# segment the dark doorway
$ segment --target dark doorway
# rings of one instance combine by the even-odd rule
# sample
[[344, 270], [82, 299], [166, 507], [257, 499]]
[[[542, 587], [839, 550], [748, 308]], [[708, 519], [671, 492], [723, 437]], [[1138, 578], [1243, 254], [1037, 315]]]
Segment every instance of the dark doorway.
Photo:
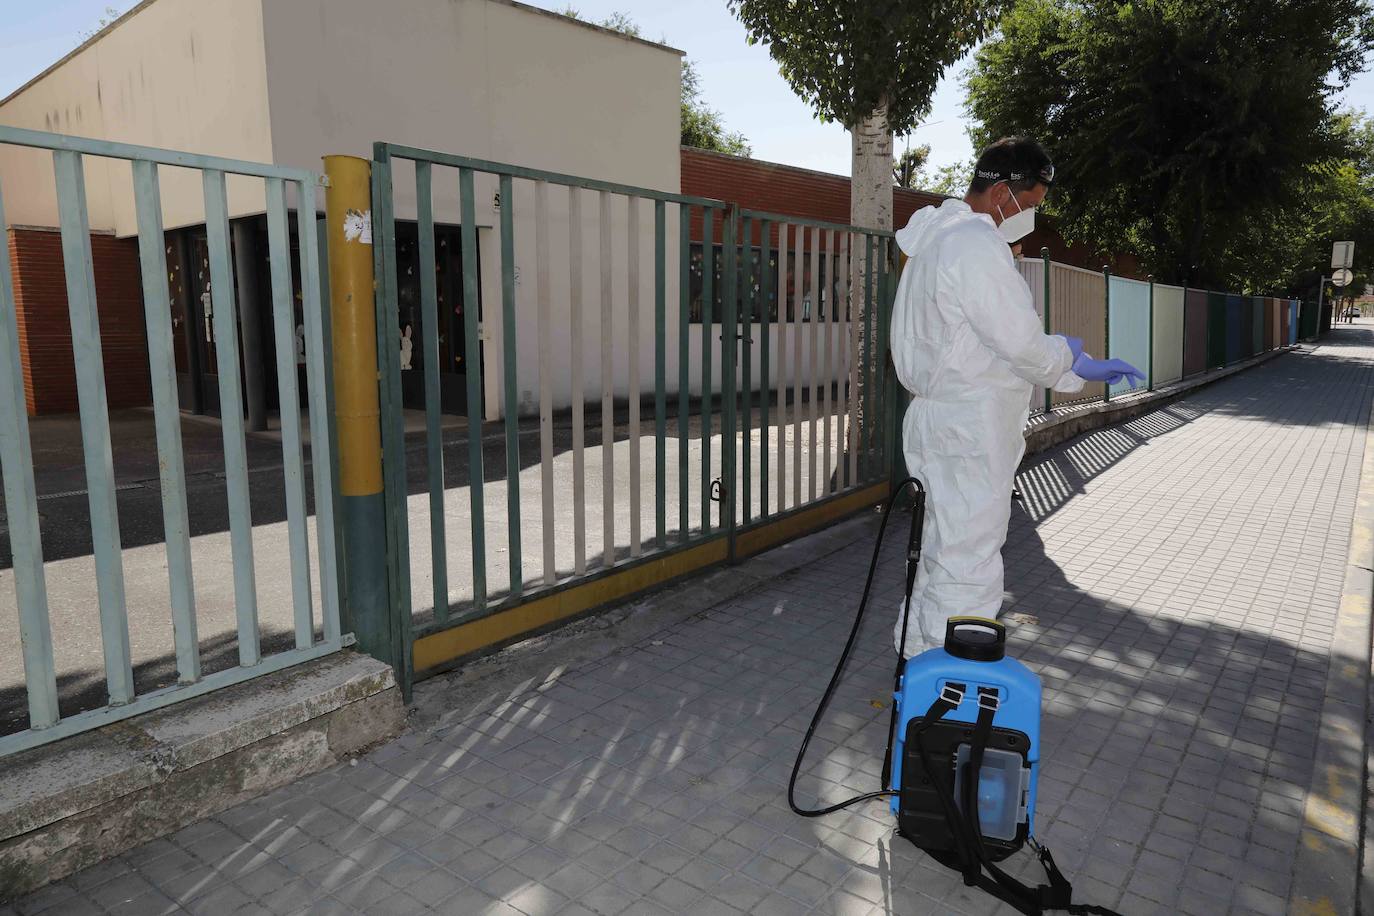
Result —
[[[466, 388], [467, 381], [466, 346], [460, 229], [456, 226], [437, 226], [435, 230], [435, 258], [437, 317], [437, 341], [440, 387], [440, 411], [447, 414], [468, 415]], [[419, 277], [418, 231], [416, 223], [397, 221], [396, 238], [398, 325], [402, 336], [410, 329], [410, 369], [401, 372], [403, 404], [406, 408], [423, 409], [425, 405], [424, 369], [430, 331], [424, 324], [421, 303]], [[478, 288], [482, 285], [479, 271]], [[480, 321], [480, 292], [478, 305]]]

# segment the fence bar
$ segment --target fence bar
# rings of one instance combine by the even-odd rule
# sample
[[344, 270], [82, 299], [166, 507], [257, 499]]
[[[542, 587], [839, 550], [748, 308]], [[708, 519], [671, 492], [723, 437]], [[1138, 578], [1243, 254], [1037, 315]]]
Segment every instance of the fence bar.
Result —
[[614, 354], [613, 295], [612, 284], [613, 270], [611, 193], [602, 190], [599, 194], [600, 210], [599, 228], [600, 240], [601, 428], [601, 449], [603, 514], [603, 564], [609, 568], [615, 561], [614, 513], [614, 440], [613, 362]]
[[585, 431], [583, 370], [584, 350], [583, 323], [583, 279], [582, 272], [583, 242], [582, 195], [577, 187], [569, 186], [570, 284], [570, 328], [572, 349], [570, 370], [572, 391], [573, 493], [574, 511], [574, 570], [576, 575], [584, 575], [586, 571]]
[[[388, 607], [368, 621], [364, 614], [354, 613], [353, 624], [374, 631], [366, 634], [366, 640], [382, 647], [397, 673], [404, 699], [409, 697], [412, 684], [412, 654], [408, 649], [413, 631], [407, 474], [401, 372], [399, 367], [398, 284], [393, 176], [393, 164], [382, 145], [374, 143], [374, 159], [371, 165], [373, 229], [375, 358], [381, 378], [378, 388], [379, 425], [382, 443], [383, 506], [381, 524], [385, 535]], [[373, 516], [377, 508], [363, 508], [365, 502], [354, 501], [350, 530], [364, 537], [357, 526]], [[366, 366], [371, 354], [364, 341], [363, 350], [349, 355]], [[340, 253], [346, 260], [352, 257], [345, 245]], [[367, 588], [366, 579], [356, 587]], [[358, 406], [368, 406], [364, 399]], [[355, 586], [349, 582], [351, 595]]]
[[[1103, 351], [1107, 359], [1111, 359], [1110, 332], [1110, 306], [1111, 296], [1110, 269], [1105, 264], [1101, 271], [1104, 279], [1104, 346]], [[1110, 401], [1111, 389], [1111, 383], [1104, 383], [1103, 402]]]
[[642, 551], [640, 440], [641, 429], [640, 404], [640, 362], [639, 358], [641, 297], [640, 292], [640, 198], [630, 196], [627, 200], [628, 210], [628, 294], [627, 298], [628, 312], [627, 332], [628, 338], [628, 409], [630, 504], [630, 557], [639, 557]]
[[861, 437], [864, 461], [861, 473], [866, 478], [873, 478], [872, 458], [875, 424], [875, 408], [874, 387], [876, 383], [876, 334], [874, 300], [875, 287], [873, 275], [874, 263], [874, 237], [865, 233], [864, 301], [863, 305], [865, 316], [863, 331], [864, 345], [862, 352], [863, 371], [864, 375]]
[[499, 179], [501, 268], [503, 353], [507, 490], [507, 534], [510, 596], [518, 596], [523, 590], [523, 575], [520, 478], [520, 451], [519, 446], [516, 326], [515, 267], [513, 216], [515, 205], [511, 176], [503, 175]]
[[742, 384], [738, 387], [742, 394], [743, 425], [740, 439], [742, 447], [742, 520], [747, 525], [753, 516], [752, 505], [752, 359], [754, 292], [752, 250], [752, 222], [746, 215], [741, 221], [742, 228], [737, 263], [740, 276], [736, 288], [743, 313], [740, 323], [743, 327], [741, 360]]
[[863, 302], [855, 302], [855, 296], [859, 290], [859, 258], [853, 245], [853, 232], [845, 232], [845, 276], [849, 278], [845, 285], [845, 296], [848, 300], [848, 308], [845, 313], [849, 320], [849, 389], [848, 393], [849, 433], [849, 471], [845, 482], [854, 487], [859, 484], [859, 329], [863, 323]]
[[[188, 684], [199, 680], [201, 675], [190, 550], [189, 523], [170, 310], [170, 296], [157, 167], [155, 163], [139, 160], [132, 162], [143, 292], [160, 473], [159, 477], [170, 588], [170, 603], [179, 683]], [[0, 234], [5, 230], [0, 219]]]
[[224, 173], [214, 170], [204, 170], [203, 180], [216, 354], [218, 365], [226, 369], [218, 373], [221, 407], [221, 421], [225, 453], [226, 483], [233, 563], [240, 664], [247, 667], [260, 662], [260, 652], [250, 507], [240, 374], [227, 368], [240, 365]]
[[384, 143], [378, 145], [389, 156], [420, 161], [429, 161], [437, 165], [456, 168], [467, 168], [474, 171], [537, 181], [542, 180], [548, 183], [624, 196], [636, 196], [671, 202], [709, 207], [721, 205], [716, 200], [685, 195], [530, 168], [400, 144]]
[[[29, 432], [7, 232], [2, 198], [0, 198], [0, 368], [0, 457], [20, 627], [19, 633], [24, 664], [30, 729], [46, 729], [57, 723], [59, 718], [51, 632]], [[157, 239], [160, 252], [162, 243], [160, 234]]]
[[[690, 229], [691, 207], [682, 203], [679, 207], [679, 330], [678, 449], [679, 503], [679, 541], [686, 544], [690, 535], [689, 505], [690, 501], [689, 474], [689, 403], [690, 394], [689, 379], [690, 311]], [[707, 218], [710, 211], [705, 209], [703, 219]]]
[[817, 458], [818, 448], [817, 425], [817, 403], [820, 396], [819, 385], [819, 359], [818, 348], [820, 313], [820, 297], [821, 289], [819, 281], [820, 259], [819, 255], [824, 235], [824, 229], [812, 227], [810, 231], [810, 274], [808, 288], [809, 311], [807, 324], [809, 355], [807, 394], [808, 398], [808, 434], [807, 439], [809, 483], [809, 497], [813, 502], [817, 497]]
[[115, 486], [102, 353], [81, 155], [71, 151], [54, 151], [62, 245], [80, 411], [80, 417], [107, 684], [111, 706], [130, 702], [134, 697]]
[[835, 403], [838, 399], [837, 392], [832, 388], [833, 372], [839, 366], [833, 362], [835, 355], [835, 318], [838, 306], [838, 270], [839, 230], [831, 230], [826, 259], [826, 314], [824, 366], [822, 376], [824, 385], [823, 398], [825, 425], [824, 433], [823, 492], [828, 493], [832, 492], [831, 473], [834, 463], [833, 446], [839, 435], [838, 430], [831, 431], [835, 412]]
[[462, 267], [466, 397], [469, 437], [468, 463], [471, 504], [472, 576], [475, 607], [480, 611], [485, 608], [487, 601], [482, 439], [483, 402], [482, 398], [481, 343], [479, 337], [478, 308], [479, 299], [476, 226], [473, 170], [464, 167], [459, 173], [460, 195], [460, 231]]
[[1155, 314], [1154, 299], [1154, 279], [1152, 274], [1148, 276], [1149, 290], [1149, 329], [1147, 357], [1148, 364], [1147, 377], [1147, 391], [1153, 391], [1155, 386], [1154, 361], [1154, 318]]
[[778, 312], [776, 325], [778, 344], [778, 361], [776, 391], [778, 408], [777, 431], [777, 511], [781, 513], [786, 507], [787, 481], [787, 391], [788, 373], [787, 352], [788, 304], [788, 237], [791, 225], [785, 222], [779, 224], [778, 267]]
[[[875, 257], [873, 289], [875, 320], [873, 335], [874, 345], [872, 357], [873, 387], [873, 417], [872, 424], [873, 447], [876, 455], [883, 452], [887, 438], [885, 428], [885, 380], [882, 365], [885, 353], [884, 321], [885, 317], [886, 272], [887, 242], [882, 239], [874, 239]], [[887, 465], [880, 460], [879, 467], [873, 470], [872, 475], [875, 479], [886, 473]]]
[[795, 232], [793, 274], [794, 321], [793, 334], [793, 401], [792, 406], [793, 428], [793, 509], [802, 504], [801, 486], [801, 456], [803, 404], [801, 395], [802, 389], [802, 354], [805, 295], [804, 279], [805, 249], [805, 226], [797, 225]]
[[[337, 645], [341, 635], [340, 612], [340, 574], [336, 520], [336, 491], [337, 459], [336, 436], [330, 399], [333, 393], [332, 362], [326, 355], [325, 340], [332, 337], [327, 291], [327, 270], [323, 270], [320, 257], [320, 239], [324, 236], [325, 224], [319, 220], [320, 232], [302, 230], [305, 220], [317, 222], [315, 181], [298, 182], [298, 229], [302, 279], [302, 309], [306, 356], [307, 392], [312, 433], [311, 450], [315, 500], [317, 555], [319, 560], [322, 628], [324, 644]], [[319, 279], [319, 283], [309, 283], [311, 276]]]
[[[1051, 304], [1051, 265], [1049, 248], [1047, 246], [1041, 248], [1041, 254], [1043, 269], [1043, 314], [1044, 330], [1047, 335], [1052, 333]], [[1053, 407], [1053, 390], [1052, 386], [1046, 386], [1044, 394], [1045, 412], [1050, 413]]]
[[309, 524], [306, 499], [300, 417], [300, 395], [294, 355], [295, 326], [289, 226], [284, 181], [279, 178], [267, 178], [266, 197], [271, 296], [278, 381], [279, 413], [283, 455], [283, 481], [286, 503], [296, 649], [309, 649], [313, 643], [314, 633], [309, 554]]
[[701, 518], [701, 534], [706, 535], [710, 529], [712, 493], [711, 454], [711, 436], [713, 405], [712, 362], [712, 331], [714, 303], [714, 211], [704, 208], [703, 216], [702, 309], [701, 322], [702, 377], [701, 412], [702, 469]]
[[879, 345], [877, 350], [875, 371], [878, 377], [877, 395], [879, 399], [878, 433], [881, 437], [883, 463], [879, 474], [891, 476], [895, 454], [895, 419], [892, 409], [895, 402], [895, 375], [886, 371], [887, 354], [889, 350], [892, 310], [891, 306], [895, 299], [896, 274], [892, 269], [895, 265], [895, 239], [885, 236], [880, 243], [883, 253], [879, 263], [880, 285], [881, 292], [878, 308]]
[[[772, 275], [770, 269], [772, 223], [764, 218], [760, 223], [759, 266], [759, 287], [758, 308], [760, 328], [759, 395], [760, 423], [759, 475], [760, 517], [768, 516], [769, 496], [769, 468], [770, 440], [769, 407], [771, 384], [769, 359], [771, 334], [774, 328], [780, 326], [771, 314], [770, 303], [772, 292]], [[757, 311], [751, 305], [751, 312]]]
[[426, 445], [431, 550], [433, 579], [432, 590], [435, 619], [442, 623], [449, 619], [449, 609], [444, 491], [444, 462], [441, 417], [440, 371], [435, 239], [432, 190], [432, 165], [427, 162], [417, 162], [415, 168], [417, 203], [417, 247], [421, 309], [423, 328], [421, 358], [425, 389]]
[[[553, 442], [552, 361], [551, 296], [550, 285], [548, 225], [548, 184], [540, 180], [535, 185], [535, 218], [536, 287], [538, 331], [540, 422], [542, 527], [544, 575], [544, 585], [552, 586], [557, 581], [553, 465]], [[573, 392], [574, 400], [580, 396], [580, 392]]]
[[666, 206], [664, 201], [654, 201], [654, 293], [655, 395], [655, 543], [659, 549], [667, 548], [666, 522]]
[[737, 309], [738, 277], [737, 247], [736, 243], [738, 222], [736, 210], [727, 212], [723, 227], [722, 250], [725, 259], [722, 278], [721, 351], [721, 390], [723, 405], [721, 457], [720, 525], [730, 532], [734, 532], [735, 522], [737, 399], [736, 359], [739, 338]]

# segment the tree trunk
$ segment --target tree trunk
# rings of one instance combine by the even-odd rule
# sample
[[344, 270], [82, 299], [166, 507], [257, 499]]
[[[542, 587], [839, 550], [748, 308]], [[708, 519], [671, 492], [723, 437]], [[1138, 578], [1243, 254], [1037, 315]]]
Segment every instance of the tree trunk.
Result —
[[893, 227], [893, 135], [888, 121], [886, 104], [882, 104], [851, 130], [852, 143], [851, 223], [858, 227], [891, 231]]
[[[851, 172], [851, 224], [862, 229], [893, 230], [893, 139], [885, 102], [851, 129], [852, 149]], [[857, 398], [855, 416], [861, 435], [859, 452], [864, 476], [871, 477], [879, 473], [874, 452], [892, 431], [873, 424], [883, 424], [884, 412], [879, 399], [884, 389], [886, 354], [873, 345], [878, 328], [867, 328], [868, 310], [864, 301], [864, 290], [868, 287], [862, 240], [854, 247], [850, 274], [852, 279], [851, 317], [859, 324], [861, 339], [859, 370], [851, 381], [851, 393]], [[875, 244], [873, 290], [876, 317], [878, 307], [887, 307], [876, 286], [880, 274], [876, 268], [884, 250], [883, 246]], [[877, 391], [867, 392], [867, 368], [877, 366]], [[887, 265], [887, 270], [895, 270], [895, 265]], [[871, 407], [872, 419], [865, 415]]]

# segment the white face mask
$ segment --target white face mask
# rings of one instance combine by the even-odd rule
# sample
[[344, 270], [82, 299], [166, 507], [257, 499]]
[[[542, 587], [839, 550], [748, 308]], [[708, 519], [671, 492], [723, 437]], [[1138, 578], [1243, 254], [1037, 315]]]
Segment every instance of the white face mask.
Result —
[[1011, 200], [1017, 204], [1018, 212], [1009, 217], [1004, 214], [1000, 206], [998, 208], [999, 215], [1003, 218], [998, 230], [1009, 244], [1015, 244], [1034, 230], [1036, 207], [1022, 208], [1016, 200], [1014, 192]]

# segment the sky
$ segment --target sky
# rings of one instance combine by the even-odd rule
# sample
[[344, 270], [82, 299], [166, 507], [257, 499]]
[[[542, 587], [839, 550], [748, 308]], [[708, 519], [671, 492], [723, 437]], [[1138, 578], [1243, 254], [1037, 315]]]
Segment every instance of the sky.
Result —
[[[846, 175], [850, 172], [850, 142], [846, 131], [838, 125], [820, 123], [779, 74], [765, 47], [747, 45], [745, 30], [730, 13], [725, 0], [571, 0], [583, 18], [598, 21], [622, 11], [640, 24], [646, 36], [683, 50], [698, 65], [704, 102], [721, 113], [729, 130], [745, 133], [756, 158]], [[121, 13], [134, 5], [136, 0], [0, 0], [0, 98], [6, 95], [74, 48], [110, 7]], [[931, 169], [972, 158], [959, 76], [970, 63], [967, 58], [949, 69], [938, 87], [930, 116], [907, 138], [896, 138], [895, 151], [927, 143], [932, 145]], [[1374, 112], [1374, 74], [1365, 72], [1344, 93], [1343, 104]], [[569, 0], [534, 0], [534, 5], [555, 9], [567, 8]]]

